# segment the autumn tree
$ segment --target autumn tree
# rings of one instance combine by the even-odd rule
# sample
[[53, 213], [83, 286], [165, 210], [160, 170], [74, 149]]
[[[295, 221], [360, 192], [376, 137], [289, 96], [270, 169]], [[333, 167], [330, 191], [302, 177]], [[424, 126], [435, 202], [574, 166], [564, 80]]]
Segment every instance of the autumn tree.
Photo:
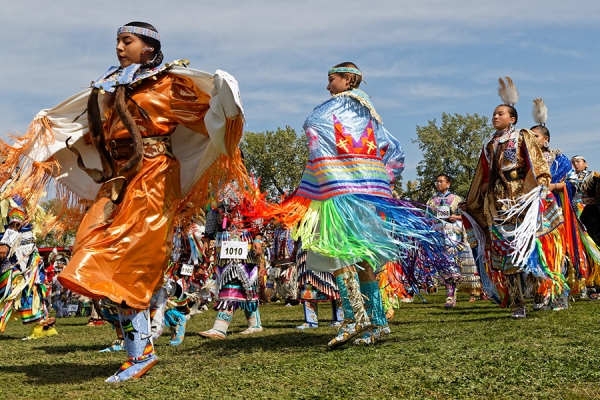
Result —
[[[54, 230], [50, 230], [44, 237], [38, 237], [36, 243], [38, 247], [63, 247], [72, 245], [76, 235], [76, 229], [82, 217], [82, 210], [76, 207], [68, 207], [65, 211], [59, 199], [53, 198], [43, 202], [39, 205], [47, 215], [60, 216]], [[40, 227], [41, 231], [46, 227]]]
[[308, 159], [309, 152], [306, 135], [297, 135], [295, 130], [287, 126], [283, 129], [278, 127], [276, 131], [254, 132], [245, 132], [240, 143], [240, 147], [244, 155], [244, 162], [249, 172], [253, 173], [256, 177], [261, 179], [260, 190], [267, 193], [271, 199], [277, 198], [295, 189], [299, 184], [305, 166]]
[[492, 135], [494, 131], [487, 117], [476, 114], [471, 115], [449, 114], [443, 113], [441, 119], [441, 126], [437, 125], [436, 119], [428, 121], [428, 125], [416, 127], [417, 139], [412, 141], [418, 145], [422, 152], [422, 159], [416, 168], [420, 183], [420, 187], [413, 198], [418, 201], [425, 202], [434, 193], [433, 185], [438, 174], [447, 174], [452, 180], [451, 190], [463, 197], [467, 195], [474, 172], [478, 162], [484, 140]]
[[398, 198], [404, 200], [419, 201], [419, 193], [421, 192], [420, 185], [418, 180], [413, 180], [415, 181], [408, 180], [405, 186], [403, 180], [401, 175], [394, 182], [393, 188], [394, 196]]

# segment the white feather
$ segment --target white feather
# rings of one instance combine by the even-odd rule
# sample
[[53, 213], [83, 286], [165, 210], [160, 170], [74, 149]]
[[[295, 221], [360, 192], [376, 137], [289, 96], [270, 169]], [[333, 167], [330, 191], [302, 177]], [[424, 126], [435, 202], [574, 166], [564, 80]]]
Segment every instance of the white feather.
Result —
[[501, 78], [499, 78], [499, 84], [498, 93], [502, 100], [504, 104], [514, 105], [518, 102], [519, 98], [518, 91], [514, 83], [510, 77], [506, 76], [506, 82]]
[[547, 108], [542, 98], [538, 98], [533, 100], [534, 107], [533, 105], [532, 115], [535, 123], [541, 125], [545, 125], [547, 118]]

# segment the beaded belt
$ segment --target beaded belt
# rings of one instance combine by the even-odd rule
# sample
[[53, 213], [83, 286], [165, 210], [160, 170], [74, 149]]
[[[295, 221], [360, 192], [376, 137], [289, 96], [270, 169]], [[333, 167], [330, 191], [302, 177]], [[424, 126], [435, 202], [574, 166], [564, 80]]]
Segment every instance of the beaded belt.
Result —
[[[162, 154], [174, 159], [175, 157], [172, 151], [171, 140], [171, 136], [154, 136], [150, 137], [143, 137], [142, 140], [144, 157], [153, 158]], [[108, 142], [111, 154], [114, 159], [130, 159], [134, 151], [132, 139], [115, 139]]]

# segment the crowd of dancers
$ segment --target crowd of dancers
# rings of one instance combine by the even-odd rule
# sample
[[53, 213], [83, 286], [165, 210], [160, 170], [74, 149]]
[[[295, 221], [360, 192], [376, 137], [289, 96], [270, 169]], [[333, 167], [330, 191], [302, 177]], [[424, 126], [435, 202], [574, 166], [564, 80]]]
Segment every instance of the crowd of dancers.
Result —
[[[152, 24], [133, 22], [118, 28], [116, 47], [119, 65], [110, 68], [87, 88], [51, 109], [41, 110], [16, 145], [2, 144], [2, 235], [0, 242], [0, 333], [12, 315], [35, 327], [29, 339], [58, 334], [49, 308], [65, 309], [60, 294], [83, 296], [91, 305], [91, 323], [107, 321], [115, 326], [116, 341], [103, 351], [126, 351], [128, 359], [106, 382], [119, 382], [141, 377], [158, 361], [153, 342], [169, 327], [173, 347], [183, 343], [188, 319], [213, 305], [217, 313], [212, 328], [198, 334], [209, 339], [225, 339], [235, 311], [242, 309], [248, 324], [242, 335], [262, 333], [260, 305], [278, 298], [289, 304], [302, 302], [305, 320], [298, 330], [318, 327], [318, 303], [332, 302], [332, 323], [339, 331], [327, 344], [332, 349], [348, 344], [373, 345], [391, 333], [388, 321], [399, 301], [411, 301], [423, 291], [435, 291], [438, 284], [446, 287], [446, 308], [456, 307], [456, 291], [468, 292], [471, 301], [490, 299], [511, 310], [514, 318], [527, 317], [525, 297], [533, 297], [533, 310], [563, 310], [573, 296], [597, 299], [596, 286], [600, 284], [598, 174], [588, 170], [583, 156], [568, 157], [549, 147], [550, 131], [546, 126], [547, 110], [542, 99], [533, 100], [536, 125], [530, 129], [516, 129], [518, 92], [511, 78], [499, 79], [501, 103], [493, 112], [494, 135], [485, 141], [468, 195], [463, 199], [451, 192], [452, 178], [440, 170], [432, 197], [425, 207], [398, 197], [391, 188], [404, 169], [402, 145], [385, 128], [369, 97], [360, 88], [363, 72], [352, 62], [334, 65], [327, 73], [329, 98], [310, 113], [304, 124], [310, 155], [299, 186], [282, 201], [267, 201], [245, 169], [238, 145], [242, 135], [244, 114], [237, 81], [223, 70], [212, 74], [188, 68], [186, 59], [163, 64], [160, 36]], [[47, 268], [35, 245], [35, 237], [53, 229], [57, 234], [69, 227], [78, 229], [71, 257], [63, 268]], [[53, 184], [62, 210], [56, 215], [45, 215], [38, 205], [48, 184]]]

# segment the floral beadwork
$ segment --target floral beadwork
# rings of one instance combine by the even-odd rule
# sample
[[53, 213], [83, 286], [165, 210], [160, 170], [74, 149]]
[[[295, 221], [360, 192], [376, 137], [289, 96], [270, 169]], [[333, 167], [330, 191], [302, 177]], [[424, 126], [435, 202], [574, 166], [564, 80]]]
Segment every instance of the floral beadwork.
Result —
[[511, 138], [506, 143], [506, 145], [504, 151], [504, 159], [510, 163], [514, 163], [516, 159], [517, 154], [516, 149], [515, 142], [516, 141]]

